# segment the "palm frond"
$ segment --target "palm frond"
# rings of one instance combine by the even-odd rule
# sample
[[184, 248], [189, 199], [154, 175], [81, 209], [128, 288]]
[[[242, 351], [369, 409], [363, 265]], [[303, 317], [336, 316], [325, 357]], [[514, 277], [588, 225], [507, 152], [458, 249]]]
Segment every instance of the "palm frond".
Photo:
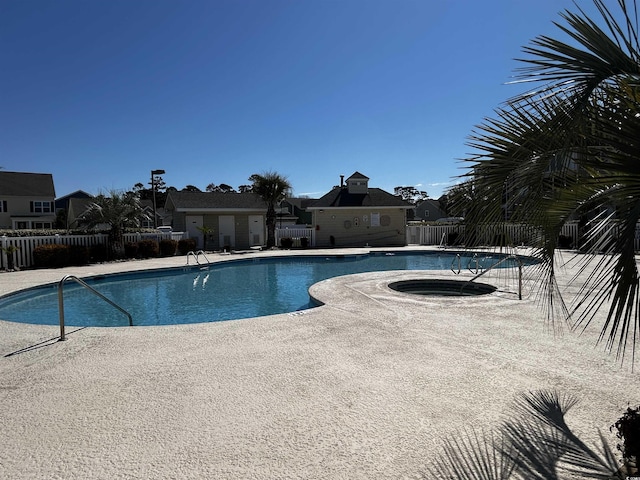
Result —
[[[564, 303], [555, 283], [555, 253], [561, 228], [569, 219], [578, 218], [586, 234], [579, 240], [582, 251], [588, 258], [580, 269], [587, 278], [573, 309], [564, 313], [573, 318], [574, 328], [584, 328], [593, 322], [602, 308], [608, 308], [599, 338], [623, 360], [626, 347], [635, 348], [640, 306], [637, 267], [634, 255], [635, 226], [640, 219], [640, 56], [636, 2], [618, 0], [619, 12], [614, 12], [601, 0], [593, 0], [602, 18], [597, 22], [581, 11], [562, 13], [563, 23], [555, 23], [567, 41], [542, 35], [522, 50], [528, 56], [520, 61], [525, 65], [518, 70], [517, 81], [541, 85], [507, 101], [494, 118], [485, 120], [471, 135], [468, 143], [477, 153], [468, 158], [474, 201], [466, 216], [467, 230], [473, 233], [483, 225], [511, 221], [529, 224], [541, 232], [533, 246], [541, 265], [535, 272], [543, 278], [541, 293], [548, 301], [547, 315], [551, 318]], [[482, 237], [468, 234], [470, 246]], [[588, 268], [591, 261], [605, 268]]]
[[515, 402], [515, 413], [513, 421], [506, 421], [502, 427], [503, 435], [510, 441], [511, 450], [520, 453], [514, 460], [516, 469], [523, 478], [564, 478], [559, 475], [562, 471], [579, 474], [584, 478], [611, 479], [616, 473], [618, 466], [613, 451], [608, 447], [601, 434], [602, 447], [593, 449], [574, 434], [566, 422], [565, 417], [568, 411], [578, 403], [577, 397], [570, 395], [560, 395], [556, 390], [548, 391], [542, 390], [521, 395]]
[[563, 395], [554, 390], [542, 390], [522, 394], [514, 400], [513, 407], [500, 427], [494, 433], [478, 432], [473, 429], [455, 433], [455, 437], [444, 442], [443, 454], [432, 463], [423, 474], [423, 478], [485, 480], [527, 479], [548, 480], [566, 478], [566, 473], [575, 478], [622, 479], [614, 452], [607, 444], [603, 434], [599, 433], [601, 445], [590, 447], [573, 433], [565, 419], [567, 412], [578, 404], [577, 397], [567, 394]]
[[510, 451], [509, 445], [505, 443], [505, 439], [499, 435], [489, 434], [471, 429], [466, 431], [456, 433], [456, 438], [446, 441], [443, 450], [443, 456], [436, 459], [433, 465], [429, 466], [422, 476], [426, 479], [486, 480], [507, 480], [511, 478], [515, 467], [516, 454]]

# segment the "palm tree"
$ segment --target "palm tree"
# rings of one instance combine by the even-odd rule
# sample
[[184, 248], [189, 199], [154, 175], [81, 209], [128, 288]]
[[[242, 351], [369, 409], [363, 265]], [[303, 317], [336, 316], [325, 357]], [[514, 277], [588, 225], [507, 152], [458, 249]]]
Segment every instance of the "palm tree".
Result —
[[126, 227], [139, 227], [141, 219], [147, 218], [142, 209], [138, 195], [132, 192], [127, 192], [123, 193], [111, 190], [109, 195], [101, 194], [95, 197], [81, 216], [82, 220], [86, 221], [90, 228], [105, 224], [110, 226], [109, 237], [109, 242], [111, 255], [117, 258], [124, 252], [123, 232]]
[[285, 199], [291, 189], [291, 185], [285, 177], [275, 172], [270, 171], [262, 174], [254, 174], [249, 179], [252, 183], [252, 191], [263, 199], [267, 205], [266, 223], [267, 227], [267, 248], [275, 247], [276, 212], [275, 208], [278, 203]]
[[[601, 308], [609, 308], [598, 341], [606, 340], [607, 351], [615, 349], [617, 357], [622, 361], [628, 343], [632, 348], [632, 365], [637, 332], [640, 328], [639, 278], [634, 249], [635, 230], [640, 214], [640, 52], [636, 0], [619, 0], [615, 13], [601, 0], [593, 0], [601, 19], [600, 25], [582, 11], [561, 13], [565, 24], [555, 23], [570, 39], [565, 42], [545, 36], [537, 37], [524, 50], [526, 57], [515, 79], [522, 84], [534, 84], [534, 88], [509, 100], [496, 111], [496, 118], [486, 120], [474, 130], [469, 143], [479, 153], [467, 159], [471, 168], [466, 176], [481, 199], [467, 212], [466, 221], [471, 226], [508, 220], [527, 223], [542, 232], [534, 253], [540, 260], [541, 288], [549, 303], [548, 316], [552, 323], [559, 312], [575, 329], [590, 324]], [[596, 266], [585, 274], [585, 284], [574, 304], [566, 304], [559, 293], [555, 279], [558, 238], [562, 227], [568, 219], [580, 219], [587, 230], [581, 241], [585, 262]]]

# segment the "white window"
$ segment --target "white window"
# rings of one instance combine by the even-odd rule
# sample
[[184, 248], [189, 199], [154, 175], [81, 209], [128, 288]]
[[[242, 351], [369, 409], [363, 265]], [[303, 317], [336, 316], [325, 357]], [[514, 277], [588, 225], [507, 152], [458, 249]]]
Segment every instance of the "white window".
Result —
[[370, 218], [370, 226], [375, 227], [381, 226], [380, 225], [380, 214], [378, 213], [371, 213]]
[[52, 208], [52, 202], [44, 201], [33, 201], [32, 204], [32, 212], [37, 213], [50, 213], [53, 211]]
[[52, 227], [52, 223], [50, 222], [33, 222], [33, 228], [36, 229], [51, 229]]

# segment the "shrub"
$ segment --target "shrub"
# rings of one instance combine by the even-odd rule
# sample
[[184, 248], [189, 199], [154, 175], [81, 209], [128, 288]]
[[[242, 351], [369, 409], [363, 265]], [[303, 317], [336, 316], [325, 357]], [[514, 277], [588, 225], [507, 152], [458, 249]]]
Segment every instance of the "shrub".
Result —
[[60, 268], [69, 265], [69, 253], [70, 249], [68, 245], [52, 244], [44, 245], [36, 247], [33, 251], [34, 264], [36, 268]]
[[195, 251], [196, 247], [196, 240], [194, 239], [189, 238], [187, 239], [182, 239], [178, 241], [178, 251], [179, 251], [181, 255], [185, 255], [190, 251]]
[[507, 234], [503, 233], [498, 233], [493, 236], [492, 245], [494, 246], [498, 246], [502, 247], [511, 245], [513, 243], [509, 236]]
[[452, 232], [448, 232], [446, 238], [446, 244], [449, 246], [455, 245], [459, 245], [459, 232], [454, 231]]
[[571, 248], [573, 243], [573, 239], [571, 236], [563, 235], [559, 235], [558, 240], [558, 247], [563, 249], [567, 249]]
[[159, 242], [160, 256], [165, 257], [174, 256], [177, 250], [178, 242], [174, 240], [168, 239], [164, 239]]
[[125, 257], [128, 258], [135, 258], [137, 257], [139, 248], [138, 243], [134, 242], [128, 242], [124, 244], [125, 253]]
[[160, 252], [159, 245], [156, 240], [143, 240], [138, 243], [138, 254], [140, 258], [149, 258], [158, 257]]
[[78, 245], [70, 245], [69, 248], [69, 264], [75, 266], [88, 265], [90, 258], [90, 254], [89, 250], [86, 246]]
[[286, 237], [280, 239], [281, 248], [286, 249], [291, 249], [293, 245], [293, 239], [288, 237]]
[[634, 409], [628, 407], [626, 412], [615, 424], [611, 426], [611, 429], [615, 428], [617, 432], [616, 436], [624, 442], [618, 445], [618, 449], [622, 452], [623, 457], [626, 462], [637, 462], [640, 457], [640, 406]]
[[300, 243], [302, 248], [308, 248], [309, 243], [309, 239], [307, 237], [304, 237], [300, 238]]
[[108, 257], [108, 250], [106, 244], [95, 244], [90, 247], [90, 261], [93, 263], [99, 263], [107, 261]]

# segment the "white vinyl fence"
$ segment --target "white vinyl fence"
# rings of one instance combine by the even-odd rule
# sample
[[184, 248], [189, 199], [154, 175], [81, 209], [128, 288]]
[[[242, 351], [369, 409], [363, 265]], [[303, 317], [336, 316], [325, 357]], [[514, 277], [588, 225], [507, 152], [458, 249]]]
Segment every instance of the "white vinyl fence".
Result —
[[[480, 227], [474, 232], [478, 243], [484, 245], [518, 245], [529, 246], [534, 244], [537, 238], [541, 234], [538, 229], [526, 225], [512, 224], [490, 225]], [[464, 225], [421, 225], [419, 226], [407, 226], [407, 244], [412, 245], [429, 245], [450, 246], [455, 245], [457, 240], [464, 239], [467, 234]], [[616, 235], [620, 225], [613, 221], [609, 226], [604, 228], [595, 236], [589, 240], [590, 244], [604, 244]], [[570, 237], [574, 249], [578, 242], [586, 243], [585, 239], [580, 237], [579, 226], [577, 222], [571, 222], [564, 225], [561, 231], [562, 236]], [[640, 252], [640, 223], [637, 223], [635, 231], [635, 251]]]
[[[12, 254], [14, 258], [14, 265], [19, 268], [27, 268], [33, 266], [33, 251], [37, 246], [52, 244], [75, 245], [83, 246], [90, 248], [95, 245], [101, 244], [108, 245], [108, 234], [95, 234], [93, 235], [61, 235], [41, 236], [19, 237], [10, 237], [4, 236], [0, 237], [0, 270], [6, 269], [8, 264], [7, 251], [8, 247], [16, 247], [16, 249]], [[179, 232], [159, 233], [142, 233], [124, 234], [124, 242], [136, 242], [145, 239], [151, 239], [159, 241], [163, 239], [170, 239], [179, 240], [183, 238], [183, 233]]]
[[299, 227], [294, 226], [292, 227], [288, 227], [276, 228], [275, 235], [275, 245], [279, 247], [281, 244], [281, 238], [291, 238], [293, 243], [292, 247], [302, 247], [302, 238], [307, 238], [307, 247], [311, 247], [315, 246], [315, 231], [313, 228]]
[[[473, 234], [476, 240], [474, 243], [482, 245], [532, 245], [541, 234], [539, 230], [531, 226], [520, 224], [497, 224], [493, 225], [484, 225], [476, 228]], [[407, 243], [418, 245], [431, 245], [448, 246], [463, 243], [466, 236], [471, 234], [463, 225], [458, 224], [454, 225], [441, 225], [407, 226]], [[562, 234], [569, 236], [575, 241], [578, 237], [578, 224], [568, 224], [563, 227]]]
[[[96, 244], [108, 244], [108, 234], [96, 234], [94, 235], [66, 235], [15, 237], [0, 236], [0, 270], [7, 270], [7, 248], [12, 246], [17, 248], [12, 254], [14, 258], [14, 265], [19, 268], [27, 268], [33, 266], [33, 250], [40, 245], [53, 244], [80, 245], [90, 248]], [[430, 245], [451, 246], [456, 243], [456, 237], [463, 238], [466, 232], [463, 225], [425, 225], [415, 226], [407, 226], [407, 244], [412, 245]], [[476, 232], [477, 237], [486, 245], [496, 244], [499, 235], [503, 237], [508, 245], [531, 245], [539, 233], [532, 227], [514, 224], [495, 227], [488, 226]], [[292, 238], [292, 247], [297, 248], [302, 247], [303, 238], [308, 239], [307, 243], [310, 248], [315, 246], [315, 232], [313, 228], [285, 227], [276, 229], [276, 245], [280, 246], [281, 238]], [[182, 232], [175, 232], [165, 233], [142, 233], [124, 234], [125, 242], [135, 242], [145, 239], [153, 239], [159, 241], [163, 239], [172, 239], [178, 241], [189, 236]], [[562, 234], [571, 238], [574, 244], [579, 238], [578, 223], [567, 223], [562, 230]], [[636, 225], [635, 250], [640, 252], [640, 224]], [[615, 228], [605, 229], [604, 236], [610, 237], [615, 234]]]

